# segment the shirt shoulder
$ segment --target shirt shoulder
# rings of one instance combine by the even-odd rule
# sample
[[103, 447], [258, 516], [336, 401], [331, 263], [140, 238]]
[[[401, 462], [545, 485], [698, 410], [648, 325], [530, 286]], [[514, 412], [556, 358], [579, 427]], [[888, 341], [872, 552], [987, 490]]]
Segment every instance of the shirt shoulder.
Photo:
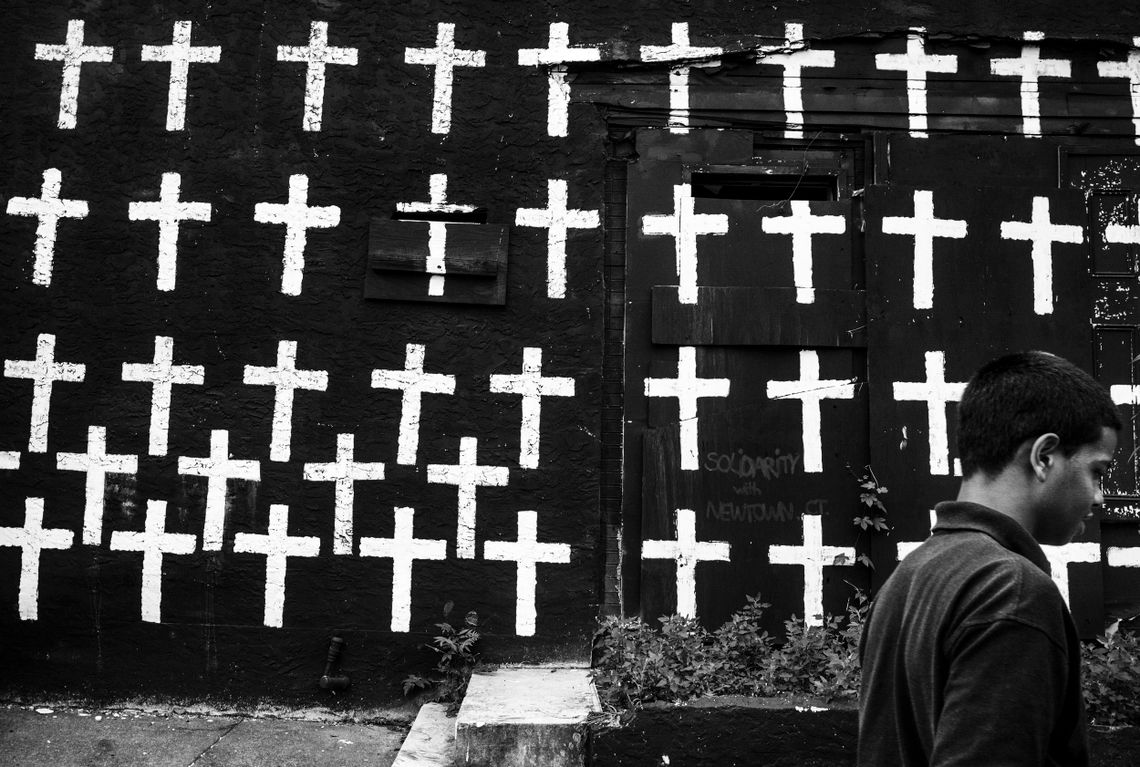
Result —
[[1025, 557], [1007, 549], [984, 533], [963, 531], [937, 536], [928, 541], [932, 545], [925, 561], [916, 562], [919, 579], [945, 582], [948, 591], [942, 597], [951, 599], [954, 606], [956, 628], [962, 629], [1000, 621], [1014, 621], [1039, 630], [1061, 643], [1065, 635], [1067, 609], [1061, 594], [1051, 576]]

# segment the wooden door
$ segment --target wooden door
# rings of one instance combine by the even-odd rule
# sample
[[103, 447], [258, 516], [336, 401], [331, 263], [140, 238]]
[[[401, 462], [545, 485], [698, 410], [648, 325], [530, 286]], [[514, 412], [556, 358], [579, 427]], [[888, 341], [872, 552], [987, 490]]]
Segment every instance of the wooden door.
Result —
[[863, 268], [851, 191], [862, 145], [821, 147], [754, 147], [751, 132], [701, 130], [684, 134], [647, 130], [637, 135], [638, 160], [629, 173], [625, 348], [625, 430], [623, 517], [627, 611], [635, 601], [646, 620], [675, 612], [698, 615], [707, 626], [717, 626], [753, 594], [771, 603], [772, 630], [793, 613], [818, 623], [821, 613], [841, 613], [854, 585], [866, 586], [867, 570], [856, 562], [862, 545], [852, 519], [859, 510], [857, 474], [869, 463]]

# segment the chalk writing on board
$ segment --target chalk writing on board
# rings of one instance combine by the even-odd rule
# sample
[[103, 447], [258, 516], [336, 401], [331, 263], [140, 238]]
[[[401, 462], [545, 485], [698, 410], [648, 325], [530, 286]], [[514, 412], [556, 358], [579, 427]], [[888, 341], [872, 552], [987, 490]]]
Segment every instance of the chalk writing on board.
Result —
[[796, 473], [801, 461], [801, 455], [797, 453], [784, 453], [777, 449], [770, 455], [749, 455], [739, 447], [735, 452], [725, 453], [710, 452], [706, 454], [704, 470], [735, 475], [740, 478], [751, 479], [760, 478], [768, 480]]
[[781, 522], [798, 520], [805, 514], [823, 514], [828, 501], [817, 497], [802, 504], [802, 511], [797, 511], [795, 501], [774, 501], [750, 503], [737, 503], [733, 501], [718, 501], [710, 500], [706, 502], [706, 519], [714, 519], [725, 522]]

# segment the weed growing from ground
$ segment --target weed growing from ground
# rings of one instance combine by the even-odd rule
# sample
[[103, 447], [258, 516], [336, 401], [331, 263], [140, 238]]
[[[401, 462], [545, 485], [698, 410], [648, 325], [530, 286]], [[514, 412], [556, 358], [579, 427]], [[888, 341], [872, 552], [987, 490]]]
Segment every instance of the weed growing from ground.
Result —
[[[439, 632], [425, 647], [436, 653], [436, 664], [427, 676], [410, 674], [402, 682], [405, 696], [417, 690], [428, 690], [429, 694], [421, 698], [422, 702], [437, 702], [448, 703], [451, 711], [457, 710], [465, 692], [473, 670], [478, 661], [478, 655], [475, 648], [480, 638], [478, 613], [471, 611], [465, 615], [463, 626], [455, 627], [446, 621], [435, 624]], [[451, 602], [445, 606], [444, 617], [450, 613]]]

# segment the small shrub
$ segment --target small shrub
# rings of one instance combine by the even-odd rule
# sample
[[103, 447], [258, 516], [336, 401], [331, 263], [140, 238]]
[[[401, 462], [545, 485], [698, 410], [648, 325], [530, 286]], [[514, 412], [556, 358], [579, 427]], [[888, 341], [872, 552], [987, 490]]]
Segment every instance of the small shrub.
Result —
[[[409, 674], [402, 682], [405, 696], [417, 690], [430, 690], [430, 694], [423, 696], [423, 702], [442, 702], [450, 704], [450, 709], [457, 709], [465, 692], [473, 670], [479, 659], [475, 647], [480, 638], [478, 613], [471, 611], [464, 616], [464, 625], [457, 628], [447, 622], [435, 623], [440, 632], [425, 647], [437, 654], [436, 664], [427, 676]], [[450, 613], [451, 602], [445, 606], [444, 617]]]
[[1140, 634], [1123, 631], [1116, 631], [1098, 638], [1096, 642], [1083, 643], [1082, 648], [1083, 671], [1082, 684], [1088, 715], [1093, 723], [1105, 725], [1140, 725]]
[[785, 622], [786, 638], [781, 646], [760, 627], [763, 611], [771, 605], [749, 596], [747, 603], [715, 632], [708, 632], [695, 620], [673, 616], [661, 618], [659, 631], [637, 619], [605, 619], [595, 635], [594, 681], [604, 701], [613, 707], [632, 708], [654, 701], [678, 702], [709, 694], [765, 696], [808, 694], [831, 700], [856, 697], [858, 689], [858, 642], [867, 599], [860, 593], [846, 616], [828, 617], [822, 627], [808, 627], [797, 617]]

